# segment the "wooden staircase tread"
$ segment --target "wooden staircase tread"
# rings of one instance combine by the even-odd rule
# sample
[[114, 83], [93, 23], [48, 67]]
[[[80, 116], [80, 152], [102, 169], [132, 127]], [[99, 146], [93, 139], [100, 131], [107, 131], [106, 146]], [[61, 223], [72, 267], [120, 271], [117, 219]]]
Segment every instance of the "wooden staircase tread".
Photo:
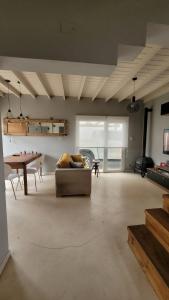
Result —
[[145, 212], [147, 213], [159, 222], [165, 229], [169, 231], [169, 215], [164, 209], [158, 208], [154, 208], [156, 209], [146, 209]]
[[128, 229], [140, 245], [149, 259], [157, 270], [160, 275], [163, 279], [169, 288], [169, 254], [165, 249], [160, 243], [147, 228], [145, 225], [135, 225], [133, 226], [128, 226]]

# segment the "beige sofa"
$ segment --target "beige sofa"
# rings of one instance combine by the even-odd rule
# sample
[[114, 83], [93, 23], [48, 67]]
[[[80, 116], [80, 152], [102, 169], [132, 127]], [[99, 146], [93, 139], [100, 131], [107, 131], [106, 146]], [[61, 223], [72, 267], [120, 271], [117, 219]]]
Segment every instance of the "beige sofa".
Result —
[[79, 168], [57, 168], [55, 172], [56, 186], [56, 196], [77, 195], [88, 195], [88, 197], [91, 193], [91, 174], [92, 170], [91, 169]]

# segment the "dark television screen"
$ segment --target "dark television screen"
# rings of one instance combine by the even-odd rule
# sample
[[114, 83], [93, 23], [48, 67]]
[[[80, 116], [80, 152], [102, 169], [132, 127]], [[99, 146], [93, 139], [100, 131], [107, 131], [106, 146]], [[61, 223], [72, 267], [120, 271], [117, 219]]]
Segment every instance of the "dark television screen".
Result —
[[169, 114], [169, 102], [165, 103], [164, 102], [161, 106], [161, 115], [164, 115]]
[[163, 153], [165, 154], [169, 154], [169, 129], [164, 129], [163, 138]]

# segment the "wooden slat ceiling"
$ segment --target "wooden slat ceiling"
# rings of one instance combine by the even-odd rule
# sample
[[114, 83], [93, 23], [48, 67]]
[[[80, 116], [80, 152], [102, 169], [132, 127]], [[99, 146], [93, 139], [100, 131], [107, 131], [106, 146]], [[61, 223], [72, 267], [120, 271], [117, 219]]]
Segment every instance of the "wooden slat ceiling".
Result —
[[91, 102], [98, 98], [99, 98], [107, 102], [111, 99], [115, 99], [120, 102], [131, 98], [133, 91], [133, 86], [132, 77], [137, 75], [138, 79], [136, 85], [136, 100], [141, 99], [146, 102], [154, 99], [168, 92], [169, 92], [169, 48], [161, 48], [158, 46], [154, 46], [146, 45], [139, 55], [132, 61], [120, 61], [117, 65], [112, 74], [108, 77], [82, 76], [78, 75], [45, 73], [27, 72], [18, 72], [10, 70], [0, 70], [0, 97], [7, 93], [7, 87], [4, 81], [6, 79], [10, 79], [9, 91], [18, 97], [20, 92], [18, 80], [21, 82], [21, 94], [28, 94], [34, 98], [43, 95], [49, 98], [60, 96], [64, 99], [68, 100], [70, 96], [78, 100], [76, 101], [81, 101], [85, 98], [90, 98]]

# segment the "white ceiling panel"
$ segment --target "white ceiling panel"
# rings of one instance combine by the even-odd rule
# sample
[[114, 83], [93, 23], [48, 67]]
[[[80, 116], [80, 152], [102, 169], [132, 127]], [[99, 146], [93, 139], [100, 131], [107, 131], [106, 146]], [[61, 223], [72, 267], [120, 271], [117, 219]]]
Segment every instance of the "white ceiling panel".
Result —
[[62, 91], [60, 87], [60, 83], [58, 77], [59, 74], [54, 74], [46, 73], [45, 72], [44, 77], [48, 85], [51, 92], [51, 95], [56, 96], [62, 96]]
[[61, 96], [64, 100], [70, 97], [76, 98], [79, 100], [84, 97], [90, 98], [92, 102], [97, 98], [101, 98], [107, 102], [111, 99], [117, 99], [120, 101], [130, 98], [133, 92], [133, 85], [132, 78], [135, 76], [139, 77], [136, 83], [136, 96], [140, 99], [151, 100], [156, 95], [165, 89], [166, 90], [169, 83], [169, 49], [158, 46], [153, 46], [147, 45], [133, 61], [120, 61], [114, 69], [111, 75], [108, 77], [86, 76], [87, 75], [82, 76], [69, 74], [39, 73], [33, 72], [20, 72], [9, 70], [0, 70], [0, 92], [7, 93], [7, 88], [4, 79], [10, 79], [10, 93], [14, 93], [18, 97], [20, 90], [17, 81], [20, 80], [21, 84], [21, 93], [30, 95], [34, 98], [39, 95], [43, 95], [49, 98], [56, 96]]
[[91, 77], [92, 76], [88, 77], [87, 77], [84, 88], [82, 93], [82, 97], [89, 97], [89, 98], [93, 97], [93, 96], [95, 92], [102, 80], [102, 77], [93, 77], [95, 76]]
[[[2, 76], [5, 80], [7, 80], [5, 79], [10, 80], [10, 84], [20, 92], [20, 87], [21, 89], [21, 93], [23, 94], [27, 94], [29, 93], [27, 89], [24, 87], [22, 83], [21, 84], [21, 88], [18, 83], [18, 79], [15, 74], [11, 71], [5, 70], [1, 71], [3, 70], [0, 70], [0, 76]], [[3, 87], [2, 86], [2, 90], [6, 93], [7, 93], [7, 88]], [[0, 91], [1, 89], [2, 84], [0, 87]]]
[[35, 72], [23, 72], [23, 74], [25, 78], [30, 85], [34, 91], [35, 94], [38, 95], [43, 95], [44, 93], [42, 86]]
[[65, 91], [65, 95], [69, 95], [71, 97], [77, 97], [78, 92], [81, 80], [81, 76], [71, 75], [66, 75], [62, 76], [63, 78], [63, 83]]

